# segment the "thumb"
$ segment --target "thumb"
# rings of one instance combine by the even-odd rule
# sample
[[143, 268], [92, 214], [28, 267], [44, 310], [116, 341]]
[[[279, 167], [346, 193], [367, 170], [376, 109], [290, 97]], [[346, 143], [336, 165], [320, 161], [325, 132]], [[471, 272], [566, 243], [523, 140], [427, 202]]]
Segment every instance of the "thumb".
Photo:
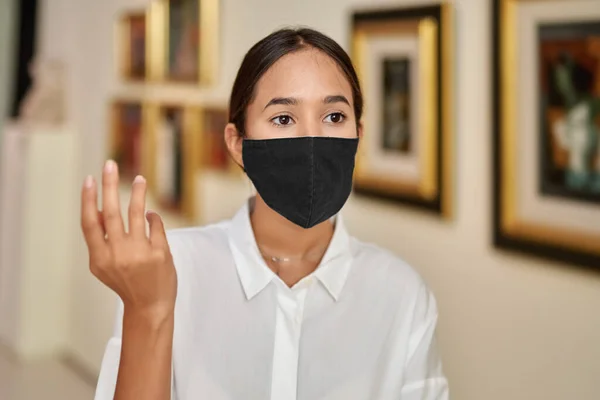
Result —
[[167, 248], [168, 244], [165, 231], [163, 222], [160, 216], [156, 212], [152, 211], [147, 211], [146, 218], [149, 224], [149, 232], [150, 240], [151, 244], [155, 247], [162, 247]]

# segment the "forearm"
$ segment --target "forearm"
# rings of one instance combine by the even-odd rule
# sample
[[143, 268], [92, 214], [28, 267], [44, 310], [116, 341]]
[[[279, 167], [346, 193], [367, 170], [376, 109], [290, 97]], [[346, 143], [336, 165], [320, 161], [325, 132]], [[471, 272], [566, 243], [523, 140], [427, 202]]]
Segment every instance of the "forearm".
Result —
[[122, 345], [117, 384], [115, 394], [115, 400], [132, 400], [136, 399], [155, 400], [169, 400], [171, 395], [171, 381], [172, 349], [174, 325], [173, 312], [164, 317], [157, 318], [131, 313], [125, 311], [123, 321]]

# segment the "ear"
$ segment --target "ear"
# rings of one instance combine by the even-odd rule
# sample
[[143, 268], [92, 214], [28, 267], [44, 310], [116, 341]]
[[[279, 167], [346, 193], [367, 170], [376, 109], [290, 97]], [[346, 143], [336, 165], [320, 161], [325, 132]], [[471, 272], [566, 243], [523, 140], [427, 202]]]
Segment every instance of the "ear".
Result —
[[242, 150], [243, 138], [242, 136], [233, 123], [228, 123], [225, 128], [224, 134], [227, 147], [230, 154], [233, 159], [240, 167], [244, 167], [243, 163]]
[[364, 122], [360, 121], [357, 126], [358, 146], [357, 151], [357, 155], [362, 154], [362, 150], [363, 146], [361, 145], [363, 141], [363, 123]]

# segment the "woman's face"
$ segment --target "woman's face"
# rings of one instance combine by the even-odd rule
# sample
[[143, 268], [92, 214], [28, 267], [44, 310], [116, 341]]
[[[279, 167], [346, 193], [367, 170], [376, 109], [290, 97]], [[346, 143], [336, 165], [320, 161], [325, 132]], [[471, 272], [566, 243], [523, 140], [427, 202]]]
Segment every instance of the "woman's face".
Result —
[[353, 100], [351, 87], [344, 74], [334, 61], [322, 52], [314, 49], [307, 49], [281, 57], [262, 77], [256, 87], [255, 98], [248, 107], [246, 117], [246, 136], [250, 139], [262, 139], [310, 136], [326, 136], [346, 138], [355, 138], [358, 133], [353, 108]]

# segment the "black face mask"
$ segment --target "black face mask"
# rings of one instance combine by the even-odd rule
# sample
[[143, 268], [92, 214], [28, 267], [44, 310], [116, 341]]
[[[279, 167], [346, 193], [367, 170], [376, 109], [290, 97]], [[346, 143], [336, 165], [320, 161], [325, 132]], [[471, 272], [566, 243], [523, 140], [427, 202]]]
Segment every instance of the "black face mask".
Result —
[[330, 137], [296, 137], [259, 140], [243, 140], [243, 159], [245, 171], [266, 204], [275, 211], [292, 222], [304, 228], [310, 228], [332, 217], [343, 207], [352, 190], [352, 180], [358, 143], [358, 137], [353, 139]]

